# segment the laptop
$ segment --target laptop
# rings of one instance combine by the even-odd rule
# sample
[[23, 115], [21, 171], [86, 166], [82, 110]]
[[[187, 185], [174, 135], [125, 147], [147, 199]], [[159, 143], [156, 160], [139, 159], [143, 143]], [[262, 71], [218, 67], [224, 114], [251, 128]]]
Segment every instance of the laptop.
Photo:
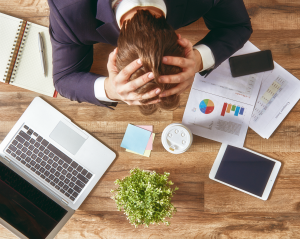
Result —
[[0, 145], [0, 223], [21, 238], [54, 238], [59, 231], [79, 207], [116, 157], [115, 153], [109, 149], [88, 133], [77, 126], [69, 119], [40, 98], [36, 97]]

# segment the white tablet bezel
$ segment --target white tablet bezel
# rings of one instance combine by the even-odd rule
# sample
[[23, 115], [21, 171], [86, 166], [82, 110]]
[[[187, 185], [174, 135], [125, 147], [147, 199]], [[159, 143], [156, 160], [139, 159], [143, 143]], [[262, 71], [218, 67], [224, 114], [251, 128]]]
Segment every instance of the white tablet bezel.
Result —
[[275, 162], [275, 164], [272, 171], [264, 191], [262, 197], [260, 197], [256, 195], [226, 183], [215, 178], [217, 172], [224, 155], [225, 152], [227, 148], [227, 144], [222, 144], [222, 145], [216, 158], [209, 175], [209, 178], [213, 180], [223, 184], [240, 191], [255, 197], [263, 200], [267, 200], [277, 176], [281, 166], [281, 162], [278, 161], [271, 158], [258, 153], [245, 148], [241, 148], [247, 151], [265, 158], [274, 162]]

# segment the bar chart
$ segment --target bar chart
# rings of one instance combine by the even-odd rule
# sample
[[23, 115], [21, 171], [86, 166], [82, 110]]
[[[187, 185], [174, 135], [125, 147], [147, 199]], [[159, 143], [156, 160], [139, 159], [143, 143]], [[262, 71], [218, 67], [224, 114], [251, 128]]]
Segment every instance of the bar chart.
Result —
[[235, 116], [240, 116], [244, 115], [244, 111], [245, 111], [244, 107], [240, 107], [240, 106], [228, 103], [225, 102], [223, 105], [221, 113], [221, 116], [225, 116], [226, 113], [231, 113]]

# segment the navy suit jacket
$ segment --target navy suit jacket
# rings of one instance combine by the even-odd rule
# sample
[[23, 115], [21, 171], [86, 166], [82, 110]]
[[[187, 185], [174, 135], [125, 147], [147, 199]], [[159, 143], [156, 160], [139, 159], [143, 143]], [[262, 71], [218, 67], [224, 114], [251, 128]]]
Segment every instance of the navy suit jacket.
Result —
[[[50, 11], [50, 28], [49, 28], [53, 50], [53, 73], [54, 85], [57, 91], [64, 97], [80, 102], [87, 102], [101, 106], [115, 106], [117, 103], [105, 102], [101, 102], [95, 97], [94, 90], [94, 85], [95, 81], [100, 75], [89, 72], [93, 62], [93, 44], [100, 42], [108, 43], [117, 46], [117, 41], [120, 31], [116, 21], [116, 18], [111, 6], [111, 0], [48, 0]], [[242, 47], [249, 38], [252, 32], [250, 19], [244, 5], [243, 0], [164, 0], [167, 7], [167, 21], [175, 30], [179, 28], [190, 24], [202, 17], [203, 17], [206, 25], [210, 31], [205, 37], [196, 44], [206, 44], [211, 50], [215, 59], [215, 64], [214, 69], [235, 52]], [[207, 74], [209, 71], [203, 71], [201, 75]]]

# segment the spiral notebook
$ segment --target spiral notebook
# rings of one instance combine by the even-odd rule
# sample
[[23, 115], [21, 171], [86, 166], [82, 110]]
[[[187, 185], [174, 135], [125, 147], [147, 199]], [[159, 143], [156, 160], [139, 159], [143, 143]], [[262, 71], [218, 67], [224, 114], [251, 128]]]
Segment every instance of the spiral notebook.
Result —
[[[0, 81], [12, 85], [16, 86], [42, 94], [53, 97], [58, 96], [53, 84], [52, 73], [52, 51], [49, 32], [48, 28], [0, 13]], [[43, 38], [45, 51], [45, 62], [46, 76], [44, 76], [43, 68], [42, 68], [38, 42], [38, 33], [40, 32]]]

